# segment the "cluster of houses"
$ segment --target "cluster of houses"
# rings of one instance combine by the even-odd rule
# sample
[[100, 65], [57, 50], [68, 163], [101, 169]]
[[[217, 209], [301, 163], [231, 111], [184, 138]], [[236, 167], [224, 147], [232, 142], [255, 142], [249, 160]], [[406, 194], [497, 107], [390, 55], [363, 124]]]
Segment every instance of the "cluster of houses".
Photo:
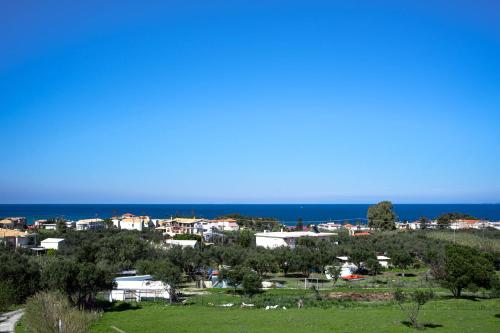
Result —
[[[37, 241], [36, 240], [38, 230], [56, 230], [59, 224], [63, 223], [66, 228], [81, 231], [114, 228], [121, 230], [135, 230], [140, 231], [148, 229], [160, 232], [167, 238], [166, 243], [167, 246], [182, 246], [195, 247], [198, 242], [191, 240], [177, 240], [171, 239], [176, 235], [183, 234], [196, 235], [203, 239], [207, 240], [212, 236], [221, 235], [225, 231], [236, 231], [240, 229], [235, 219], [213, 219], [173, 217], [166, 219], [155, 219], [148, 216], [138, 216], [128, 213], [106, 220], [99, 218], [92, 218], [73, 221], [50, 219], [43, 219], [35, 220], [33, 224], [28, 226], [26, 218], [20, 217], [11, 217], [0, 220], [0, 241], [7, 242], [17, 247], [37, 248]], [[41, 246], [37, 249], [41, 252]], [[53, 249], [51, 246], [45, 249]]]
[[[458, 220], [451, 221], [448, 227], [449, 229], [456, 230], [481, 229], [492, 228], [500, 230], [500, 221], [495, 222], [491, 221], [474, 219], [456, 219]], [[396, 225], [397, 229], [417, 230], [422, 228], [421, 222], [417, 220], [418, 221], [406, 222], [397, 222]], [[431, 220], [424, 226], [428, 229], [439, 229], [439, 225], [437, 220]]]
[[[454, 230], [481, 229], [492, 228], [500, 230], [500, 221], [493, 221], [470, 219], [456, 219], [458, 220], [451, 221], [448, 228]], [[322, 231], [329, 231], [348, 230], [350, 235], [357, 236], [367, 235], [372, 229], [365, 224], [361, 224], [355, 225], [347, 223], [345, 224], [341, 224], [332, 222], [317, 224], [317, 228]], [[421, 223], [419, 220], [413, 221], [396, 222], [396, 229], [403, 230], [417, 230], [421, 229]], [[437, 220], [431, 220], [424, 226], [428, 229], [440, 229]]]
[[[82, 219], [77, 221], [36, 220], [30, 227], [24, 217], [11, 217], [0, 220], [0, 241], [10, 243], [14, 246], [29, 248], [38, 254], [51, 250], [59, 250], [64, 243], [64, 238], [47, 238], [37, 243], [37, 229], [56, 230], [62, 222], [66, 227], [80, 231], [109, 228], [115, 228], [121, 230], [136, 230], [141, 231], [146, 229], [155, 230], [167, 236], [165, 242], [166, 246], [195, 247], [199, 245], [196, 239], [175, 239], [174, 236], [182, 234], [196, 235], [205, 240], [217, 235], [221, 235], [225, 231], [239, 231], [239, 226], [234, 219], [210, 219], [172, 217], [168, 219], [154, 219], [148, 216], [137, 216], [129, 213], [106, 220], [97, 218]], [[341, 224], [329, 222], [320, 224], [311, 228], [305, 227], [299, 231], [293, 227], [277, 232], [260, 232], [255, 234], [256, 246], [272, 249], [284, 246], [294, 248], [300, 238], [309, 238], [330, 240], [338, 234], [334, 231], [347, 230], [351, 236], [361, 236], [370, 235], [371, 229], [366, 225]], [[115, 288], [109, 292], [109, 300], [115, 300], [126, 301], [130, 300], [139, 301], [146, 299], [170, 299], [170, 290], [169, 286], [160, 281], [154, 281], [150, 275], [133, 275], [120, 276], [115, 279]], [[349, 280], [355, 280], [363, 277], [357, 274], [363, 267], [362, 262], [359, 267], [352, 263], [348, 257], [339, 256], [340, 279]], [[494, 222], [462, 219], [454, 221], [450, 224], [450, 229], [478, 229], [490, 227], [500, 229], [500, 222]], [[413, 230], [421, 228], [420, 221], [413, 222], [399, 222], [395, 225], [402, 230]], [[224, 281], [220, 281], [217, 275], [218, 271], [213, 271], [205, 287], [216, 287], [224, 286]], [[390, 266], [390, 258], [381, 253], [377, 258], [380, 265], [386, 268]], [[438, 228], [437, 221], [430, 221], [426, 226], [430, 229]], [[327, 266], [325, 273], [327, 279], [334, 279]]]

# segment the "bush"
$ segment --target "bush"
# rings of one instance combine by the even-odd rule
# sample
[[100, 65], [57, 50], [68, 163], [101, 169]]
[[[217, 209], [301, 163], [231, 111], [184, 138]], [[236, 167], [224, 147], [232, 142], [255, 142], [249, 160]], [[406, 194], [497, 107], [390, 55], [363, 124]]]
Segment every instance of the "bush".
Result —
[[25, 309], [24, 319], [29, 332], [38, 333], [56, 333], [60, 332], [71, 333], [84, 333], [88, 331], [92, 322], [97, 319], [97, 314], [89, 312], [81, 311], [71, 305], [67, 296], [59, 292], [42, 292], [28, 299]]
[[10, 308], [9, 307], [15, 304], [16, 295], [15, 294], [15, 288], [9, 283], [4, 281], [0, 281], [0, 312], [2, 311], [6, 311]]
[[250, 297], [258, 293], [259, 293], [260, 290], [262, 286], [262, 280], [261, 278], [256, 272], [252, 271], [248, 271], [244, 276], [242, 281], [242, 285], [244, 293]]
[[411, 293], [405, 293], [398, 289], [394, 292], [394, 298], [399, 305], [402, 311], [406, 313], [408, 319], [413, 328], [417, 329], [421, 329], [422, 327], [418, 321], [418, 316], [422, 306], [435, 296], [431, 290], [427, 291], [417, 290]]

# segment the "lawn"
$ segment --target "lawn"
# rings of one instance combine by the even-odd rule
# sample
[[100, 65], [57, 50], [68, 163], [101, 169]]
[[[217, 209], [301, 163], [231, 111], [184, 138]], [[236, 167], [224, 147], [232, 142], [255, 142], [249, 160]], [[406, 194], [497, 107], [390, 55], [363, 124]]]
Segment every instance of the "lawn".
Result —
[[[277, 310], [226, 308], [194, 305], [188, 306], [172, 306], [160, 304], [143, 303], [136, 309], [116, 308], [104, 313], [101, 319], [93, 325], [92, 333], [109, 332], [121, 330], [128, 333], [137, 332], [242, 332], [278, 333], [309, 332], [416, 332], [404, 325], [405, 316], [396, 306], [391, 304], [342, 308], [338, 306], [325, 309], [316, 308]], [[431, 332], [498, 332], [500, 325], [500, 300], [459, 300], [450, 299], [434, 301], [424, 306], [421, 319]]]

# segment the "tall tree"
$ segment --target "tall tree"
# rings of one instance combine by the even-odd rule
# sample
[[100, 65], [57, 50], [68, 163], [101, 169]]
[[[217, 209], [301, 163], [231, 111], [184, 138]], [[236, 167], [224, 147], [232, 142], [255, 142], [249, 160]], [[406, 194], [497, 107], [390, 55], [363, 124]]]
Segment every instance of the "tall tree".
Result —
[[422, 230], [426, 230], [428, 227], [429, 222], [430, 222], [428, 218], [424, 216], [423, 216], [419, 218], [420, 225], [420, 229]]
[[382, 201], [375, 205], [370, 206], [367, 213], [368, 223], [369, 227], [382, 230], [394, 230], [395, 228], [396, 215], [393, 209], [393, 204], [389, 201]]
[[297, 221], [295, 229], [297, 231], [303, 231], [303, 222], [302, 218], [299, 218]]

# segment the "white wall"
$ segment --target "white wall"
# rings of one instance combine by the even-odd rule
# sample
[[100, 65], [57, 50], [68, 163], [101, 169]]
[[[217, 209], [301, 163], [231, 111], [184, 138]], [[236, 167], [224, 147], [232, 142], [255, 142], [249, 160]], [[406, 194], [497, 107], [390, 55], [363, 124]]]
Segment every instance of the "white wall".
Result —
[[64, 242], [49, 242], [41, 241], [41, 246], [47, 249], [53, 249], [57, 250], [59, 249], [59, 245], [63, 243]]
[[288, 245], [283, 238], [271, 237], [256, 236], [256, 246], [261, 246], [266, 248], [270, 248], [270, 249], [279, 247], [284, 246], [288, 246]]

